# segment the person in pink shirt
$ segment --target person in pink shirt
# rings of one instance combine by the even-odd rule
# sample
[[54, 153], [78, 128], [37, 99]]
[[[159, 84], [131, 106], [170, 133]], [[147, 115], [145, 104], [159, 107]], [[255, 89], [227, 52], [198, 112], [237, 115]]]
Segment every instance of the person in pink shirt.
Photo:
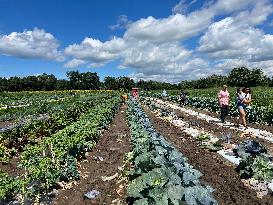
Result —
[[225, 121], [225, 117], [228, 115], [229, 111], [229, 102], [230, 98], [229, 93], [227, 89], [227, 86], [225, 85], [223, 85], [223, 87], [218, 94], [218, 100], [219, 106], [221, 110], [221, 114], [220, 118], [222, 123], [226, 122]]

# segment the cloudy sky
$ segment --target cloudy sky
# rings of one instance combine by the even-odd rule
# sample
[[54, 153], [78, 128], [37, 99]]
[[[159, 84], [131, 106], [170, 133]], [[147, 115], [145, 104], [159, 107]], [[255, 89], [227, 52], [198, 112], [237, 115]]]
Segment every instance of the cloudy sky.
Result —
[[35, 75], [43, 73], [53, 74], [59, 78], [65, 78], [65, 73], [70, 70], [98, 72], [102, 80], [106, 76], [129, 76], [135, 79], [153, 80], [175, 82], [187, 79], [194, 79], [213, 74], [227, 74], [234, 66], [260, 67], [269, 76], [273, 76], [273, 2], [268, 0], [131, 0], [21, 0], [0, 0], [0, 77]]

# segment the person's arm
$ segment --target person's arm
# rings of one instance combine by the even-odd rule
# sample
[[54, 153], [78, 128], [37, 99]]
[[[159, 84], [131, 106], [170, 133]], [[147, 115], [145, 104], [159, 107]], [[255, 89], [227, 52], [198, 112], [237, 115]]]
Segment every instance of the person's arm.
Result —
[[251, 94], [248, 94], [248, 97], [245, 101], [246, 105], [247, 104], [251, 103]]
[[237, 98], [240, 103], [245, 103], [245, 102], [246, 98], [245, 100], [246, 96], [245, 95], [237, 94]]

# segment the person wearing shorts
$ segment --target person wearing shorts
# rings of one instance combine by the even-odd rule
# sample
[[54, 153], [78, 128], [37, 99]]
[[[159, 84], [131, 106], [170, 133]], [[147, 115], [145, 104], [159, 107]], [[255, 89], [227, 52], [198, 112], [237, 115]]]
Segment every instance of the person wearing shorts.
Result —
[[247, 105], [251, 102], [251, 92], [250, 88], [246, 87], [243, 90], [240, 88], [237, 89], [236, 97], [238, 112], [239, 112], [238, 127], [241, 124], [243, 124], [244, 127], [247, 128], [246, 119], [246, 109]]
[[241, 90], [243, 89], [239, 88], [237, 89], [236, 98], [236, 102], [237, 108], [239, 113], [238, 126], [241, 124], [243, 124], [246, 128], [246, 117], [245, 119], [246, 112], [245, 114], [246, 104], [244, 103], [246, 96], [246, 94]]

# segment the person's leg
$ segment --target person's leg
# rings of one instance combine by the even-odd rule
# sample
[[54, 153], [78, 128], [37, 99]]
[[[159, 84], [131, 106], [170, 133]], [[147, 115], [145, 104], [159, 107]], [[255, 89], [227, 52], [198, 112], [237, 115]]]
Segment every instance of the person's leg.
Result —
[[223, 122], [225, 122], [225, 119], [228, 114], [229, 110], [229, 107], [226, 105], [224, 105], [223, 108], [224, 113], [223, 114]]
[[237, 125], [239, 128], [239, 126], [242, 122], [242, 115], [241, 117], [240, 109], [238, 109], [239, 113], [239, 117], [238, 120]]
[[245, 110], [243, 108], [239, 108], [239, 111], [242, 124], [246, 127], [246, 123], [245, 114]]
[[244, 109], [244, 113], [245, 113], [243, 117], [243, 123], [245, 127], [246, 128], [247, 128], [247, 124], [246, 115], [247, 115], [246, 110], [246, 106]]
[[226, 118], [229, 114], [229, 106], [226, 106]]
[[220, 117], [222, 124], [224, 121], [224, 106], [221, 106], [221, 112]]

